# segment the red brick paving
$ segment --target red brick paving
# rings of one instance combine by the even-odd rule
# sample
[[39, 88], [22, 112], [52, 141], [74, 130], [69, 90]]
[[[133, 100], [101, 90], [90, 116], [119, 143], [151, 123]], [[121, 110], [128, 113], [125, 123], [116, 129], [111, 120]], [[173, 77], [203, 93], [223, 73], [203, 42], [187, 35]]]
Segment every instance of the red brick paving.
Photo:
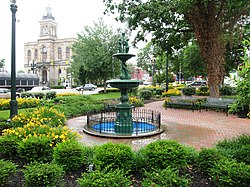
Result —
[[82, 132], [82, 128], [86, 121], [86, 117], [82, 117], [70, 119], [66, 124], [75, 131], [76, 131], [83, 135], [81, 141], [86, 144], [89, 145], [101, 144], [109, 141], [126, 143], [130, 145], [135, 149], [138, 149], [144, 146], [153, 141], [163, 139], [171, 139], [179, 141], [180, 143], [195, 147], [198, 150], [203, 147], [210, 147], [214, 145], [221, 140], [235, 137], [239, 135], [246, 134], [250, 135], [250, 119], [238, 118], [237, 116], [229, 114], [229, 117], [226, 116], [225, 112], [221, 112], [209, 111], [202, 110], [201, 112], [197, 111], [192, 112], [191, 110], [181, 109], [165, 109], [163, 106], [163, 101], [156, 101], [158, 102], [148, 103], [142, 108], [154, 110], [161, 112], [161, 118], [162, 126], [165, 130], [165, 132], [159, 135], [153, 137], [149, 137], [140, 139], [121, 139], [101, 138], [88, 135]]

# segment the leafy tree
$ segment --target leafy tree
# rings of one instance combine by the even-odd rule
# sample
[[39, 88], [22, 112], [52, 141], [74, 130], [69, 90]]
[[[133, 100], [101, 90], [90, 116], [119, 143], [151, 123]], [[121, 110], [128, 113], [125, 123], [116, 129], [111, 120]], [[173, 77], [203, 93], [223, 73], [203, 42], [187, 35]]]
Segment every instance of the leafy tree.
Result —
[[85, 25], [84, 30], [80, 35], [79, 33], [76, 41], [73, 45], [73, 56], [72, 71], [75, 79], [78, 79], [83, 85], [87, 82], [103, 82], [105, 83], [107, 79], [113, 78], [117, 76], [119, 72], [120, 63], [112, 58], [113, 54], [117, 53], [117, 49], [118, 41], [120, 37], [120, 33], [118, 36], [117, 32], [113, 32], [109, 26], [105, 25], [102, 19], [99, 19], [99, 21], [94, 23], [94, 27], [86, 26]]
[[1, 59], [0, 62], [0, 68], [3, 68], [5, 64], [5, 59]]
[[149, 0], [145, 1], [137, 0], [118, 1], [110, 0], [103, 0], [107, 8], [105, 13], [111, 12], [114, 13], [117, 11], [119, 16], [117, 19], [128, 22], [128, 27], [132, 30], [137, 30], [137, 35], [135, 41], [135, 43], [140, 40], [145, 40], [145, 35], [149, 32], [152, 36], [152, 42], [169, 52], [170, 54], [173, 49], [177, 50], [182, 48], [187, 45], [188, 41], [193, 37], [195, 38], [203, 59], [206, 64], [211, 97], [219, 97], [219, 86], [223, 81], [225, 70], [225, 59], [226, 45], [233, 34], [241, 32], [244, 27], [249, 24], [250, 2], [249, 0]]

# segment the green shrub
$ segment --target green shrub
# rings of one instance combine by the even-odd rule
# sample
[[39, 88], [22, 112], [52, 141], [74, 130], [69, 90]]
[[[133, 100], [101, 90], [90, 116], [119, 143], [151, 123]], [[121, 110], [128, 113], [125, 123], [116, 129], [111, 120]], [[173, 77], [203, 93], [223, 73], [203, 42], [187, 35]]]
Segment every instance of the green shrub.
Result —
[[25, 139], [19, 143], [19, 145], [17, 149], [18, 155], [19, 156], [22, 158], [23, 158], [29, 162], [32, 161], [40, 161], [44, 162], [51, 161], [52, 159], [52, 154], [53, 150], [52, 145], [52, 139], [47, 137], [48, 136], [30, 136], [29, 138]]
[[64, 86], [58, 86], [52, 85], [54, 86], [50, 86], [51, 89], [64, 89]]
[[197, 160], [197, 165], [200, 171], [207, 173], [209, 173], [212, 167], [213, 168], [219, 160], [223, 158], [221, 154], [219, 153], [217, 149], [213, 148], [202, 148], [200, 152], [199, 153]]
[[0, 159], [0, 186], [8, 186], [10, 181], [9, 181], [11, 176], [15, 174], [17, 166], [18, 165], [16, 165], [10, 161], [7, 161]]
[[184, 187], [188, 187], [190, 182], [190, 180], [183, 177], [180, 177], [178, 173], [178, 170], [175, 170], [169, 167], [167, 168], [162, 170], [158, 170], [153, 172], [146, 172], [145, 176], [146, 176], [142, 181], [142, 187], [147, 187], [152, 186], [159, 187], [163, 186], [168, 187], [175, 187], [173, 186], [180, 187], [178, 186]]
[[157, 88], [156, 91], [156, 95], [163, 95], [161, 94], [165, 91], [164, 90], [163, 88]]
[[41, 92], [34, 92], [33, 95], [35, 98], [42, 99], [45, 97], [45, 93]]
[[22, 92], [21, 94], [21, 98], [24, 98], [33, 97], [33, 94], [29, 92]]
[[147, 100], [151, 99], [152, 95], [153, 95], [152, 91], [151, 91], [147, 89], [148, 90], [142, 90], [140, 93], [140, 98], [145, 99], [143, 100]]
[[133, 162], [134, 158], [134, 153], [131, 148], [130, 146], [124, 144], [118, 143], [115, 144], [110, 142], [96, 147], [95, 149], [94, 162], [96, 166], [101, 168], [102, 169], [108, 166], [110, 166], [111, 169], [123, 169], [127, 171], [131, 169], [132, 167]]
[[187, 96], [195, 95], [196, 93], [196, 88], [194, 87], [186, 87], [182, 89], [182, 93]]
[[221, 154], [229, 158], [235, 159], [239, 162], [245, 162], [246, 164], [250, 164], [250, 135], [242, 135], [235, 138], [230, 139], [226, 139], [216, 144], [216, 148], [218, 149]]
[[103, 171], [98, 170], [87, 173], [87, 172], [82, 174], [82, 177], [78, 178], [77, 181], [80, 187], [105, 187], [103, 186], [112, 187], [127, 187], [131, 186], [131, 184], [130, 180], [126, 178], [124, 173], [122, 172], [124, 171], [118, 170], [119, 169], [109, 171], [104, 169]]
[[45, 93], [45, 98], [48, 99], [52, 99], [56, 98], [56, 92], [54, 91], [50, 91]]
[[19, 146], [19, 142], [21, 141], [18, 136], [12, 135], [2, 135], [4, 136], [0, 136], [0, 152], [7, 156], [13, 156], [17, 155], [17, 147]]
[[199, 96], [209, 96], [210, 92], [209, 91], [209, 87], [207, 86], [203, 86], [199, 87], [196, 91], [196, 94]]
[[23, 170], [24, 176], [24, 181], [26, 186], [29, 187], [54, 187], [63, 186], [63, 178], [64, 172], [62, 167], [57, 165], [58, 164], [51, 163], [53, 164], [45, 163], [33, 163], [33, 164], [26, 166], [27, 167]]
[[83, 147], [82, 145], [75, 140], [71, 140], [73, 141], [67, 141], [57, 144], [58, 145], [54, 148], [53, 157], [54, 162], [59, 165], [62, 165], [65, 171], [77, 170], [77, 169], [86, 164], [88, 153], [88, 148]]
[[245, 187], [249, 186], [250, 182], [250, 165], [247, 165], [243, 163], [238, 163], [234, 160], [225, 159], [221, 159], [211, 170], [211, 175], [212, 179], [216, 184], [217, 182], [217, 186], [226, 187]]
[[2, 130], [7, 129], [12, 127], [11, 123], [10, 123], [6, 121], [0, 121], [0, 136], [2, 132]]
[[165, 140], [160, 140], [149, 144], [144, 148], [142, 149], [142, 153], [145, 157], [146, 159], [145, 163], [145, 167], [149, 169], [155, 168], [156, 169], [164, 169], [170, 166], [174, 168], [177, 168], [188, 165], [188, 160], [190, 160], [190, 154], [189, 156], [190, 151], [189, 149], [175, 141]]
[[220, 89], [220, 95], [227, 95], [231, 96], [232, 95], [236, 95], [236, 91], [234, 87], [228, 86], [222, 86]]

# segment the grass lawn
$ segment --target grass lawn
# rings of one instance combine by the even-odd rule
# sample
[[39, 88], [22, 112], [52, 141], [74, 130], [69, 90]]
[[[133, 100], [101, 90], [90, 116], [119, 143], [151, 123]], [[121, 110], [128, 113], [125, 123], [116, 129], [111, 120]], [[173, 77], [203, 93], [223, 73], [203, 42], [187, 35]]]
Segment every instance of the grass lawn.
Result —
[[120, 92], [112, 92], [108, 93], [96, 94], [89, 95], [87, 95], [85, 96], [95, 100], [111, 99], [120, 98], [121, 96]]
[[[4, 119], [5, 120], [9, 118], [10, 116], [10, 110], [0, 110], [0, 119]], [[24, 112], [33, 110], [36, 108], [30, 108], [28, 109], [18, 109], [18, 113], [24, 113]]]

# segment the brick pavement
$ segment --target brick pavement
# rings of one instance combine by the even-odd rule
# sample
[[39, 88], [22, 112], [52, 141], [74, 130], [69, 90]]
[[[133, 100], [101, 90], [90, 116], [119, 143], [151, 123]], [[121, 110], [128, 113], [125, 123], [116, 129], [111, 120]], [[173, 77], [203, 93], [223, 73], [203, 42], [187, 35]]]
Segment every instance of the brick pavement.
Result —
[[163, 106], [163, 101], [158, 101], [156, 102], [148, 103], [142, 108], [154, 110], [161, 112], [161, 118], [162, 126], [165, 130], [165, 132], [161, 134], [156, 136], [143, 138], [139, 139], [123, 139], [101, 138], [88, 135], [82, 132], [83, 125], [86, 123], [86, 117], [82, 116], [82, 117], [75, 118], [68, 120], [67, 125], [75, 131], [79, 132], [82, 136], [81, 141], [86, 144], [89, 145], [101, 144], [109, 141], [129, 144], [135, 149], [139, 149], [144, 146], [153, 141], [163, 139], [171, 139], [179, 141], [180, 143], [195, 147], [198, 150], [203, 147], [210, 147], [214, 145], [221, 140], [235, 137], [239, 135], [246, 134], [250, 135], [250, 119], [243, 119], [233, 115], [226, 116], [224, 112], [207, 111], [203, 110], [201, 112], [188, 110], [184, 109], [165, 109]]

